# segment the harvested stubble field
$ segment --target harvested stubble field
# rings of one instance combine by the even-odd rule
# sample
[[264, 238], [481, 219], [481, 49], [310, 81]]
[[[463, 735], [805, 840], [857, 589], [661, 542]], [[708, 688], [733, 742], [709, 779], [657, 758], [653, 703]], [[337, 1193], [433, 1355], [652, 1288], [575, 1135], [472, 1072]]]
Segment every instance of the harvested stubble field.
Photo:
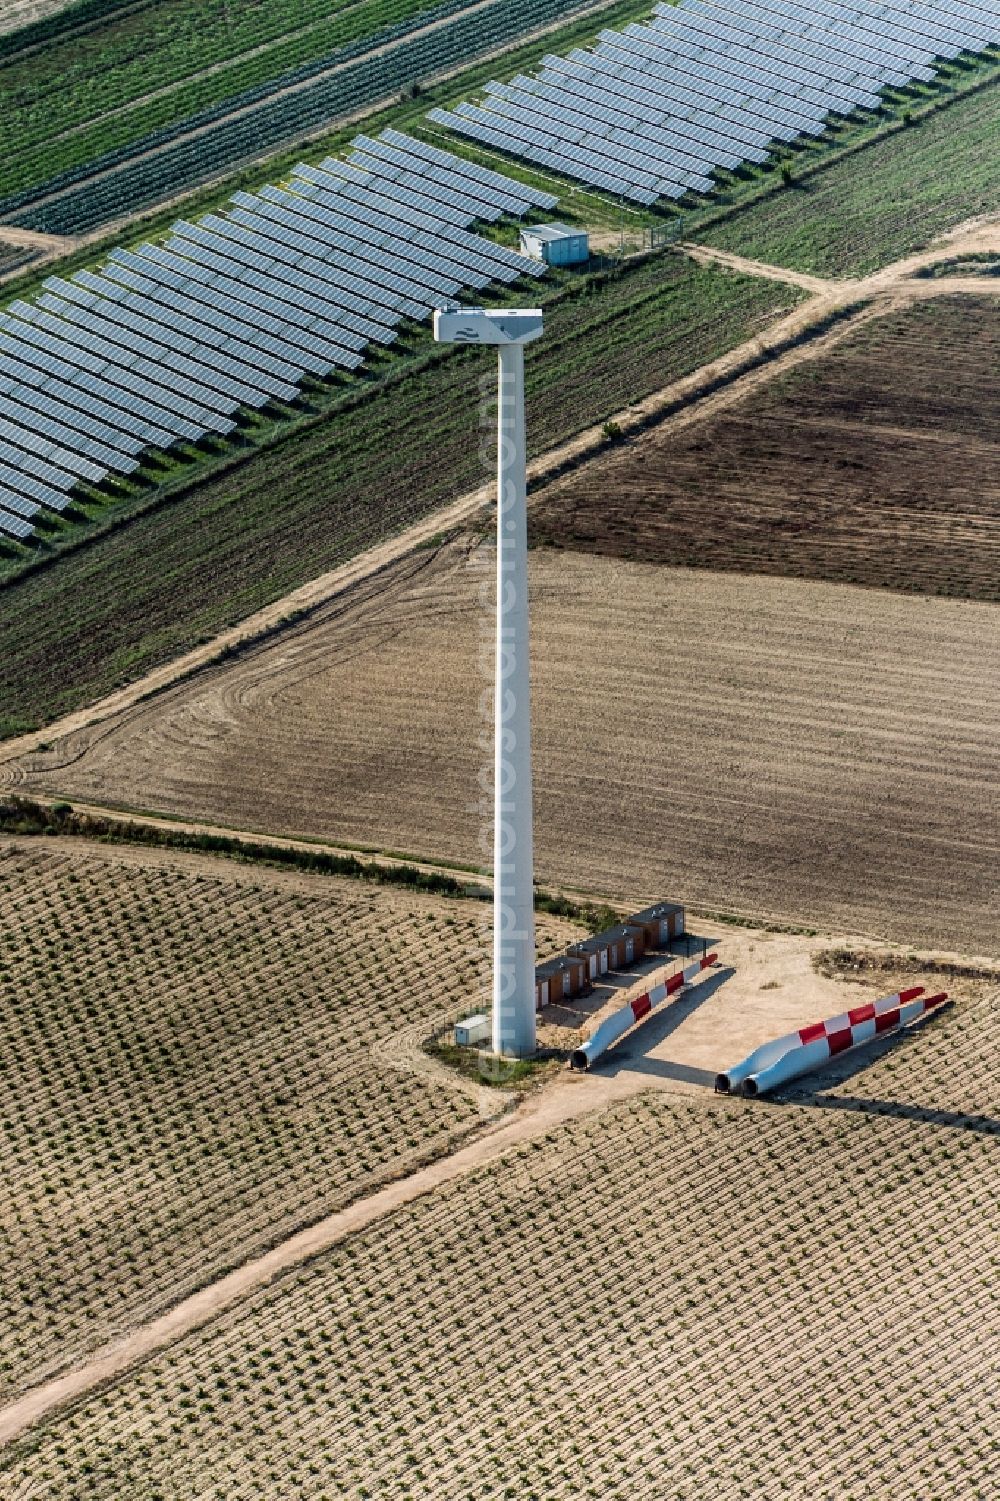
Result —
[[[243, 1260], [454, 1144], [481, 1121], [476, 1086], [454, 1079], [421, 1054], [421, 1038], [477, 1000], [488, 908], [344, 880], [265, 870], [205, 857], [110, 849], [78, 840], [0, 841], [0, 1070], [5, 1308], [0, 1334], [0, 1402], [161, 1310]], [[539, 922], [542, 948], [557, 953], [578, 929], [546, 917]]]
[[930, 114], [826, 165], [783, 192], [729, 214], [722, 223], [700, 235], [707, 243], [760, 260], [826, 276], [862, 275], [919, 249], [957, 222], [1000, 210], [1000, 175], [996, 170], [995, 142], [1000, 125], [1000, 70], [994, 49], [993, 62], [983, 73], [990, 80], [977, 92], [942, 102]]
[[819, 361], [800, 366], [714, 418], [676, 433], [655, 429], [549, 487], [534, 500], [530, 525], [535, 542], [630, 558], [699, 567], [801, 576], [918, 592], [1000, 601], [1000, 300], [955, 297], [924, 304], [867, 323]]
[[[0, 736], [36, 725], [101, 695], [214, 634], [482, 483], [486, 473], [479, 450], [483, 379], [494, 379], [482, 359], [457, 352], [409, 372], [359, 405], [349, 404], [155, 509], [8, 584], [0, 594]], [[530, 374], [532, 452], [543, 451], [745, 341], [800, 298], [796, 290], [661, 255], [632, 266], [619, 276], [580, 280], [547, 314], [547, 334]]]
[[1000, 1323], [997, 1289], [1000, 1176], [995, 1144], [974, 1131], [836, 1110], [698, 1103], [649, 1093], [590, 1115], [395, 1213], [85, 1403], [0, 1457], [10, 1494], [51, 1501], [69, 1494], [99, 1498], [281, 1497], [448, 1501], [603, 1501], [615, 1497], [694, 1501], [815, 1497], [817, 1501], [989, 1501], [1000, 1457], [997, 1429]]
[[[627, 900], [670, 894], [693, 904], [973, 954], [1000, 954], [995, 896], [997, 783], [1000, 776], [1000, 617], [993, 606], [792, 580], [751, 578], [535, 550], [531, 561], [537, 865], [539, 879]], [[480, 864], [480, 644], [492, 645], [492, 616], [480, 603], [494, 563], [492, 550], [460, 540], [412, 556], [255, 649], [111, 720], [32, 755], [7, 771], [25, 787], [85, 800], [158, 810], [235, 828], [263, 828]]]

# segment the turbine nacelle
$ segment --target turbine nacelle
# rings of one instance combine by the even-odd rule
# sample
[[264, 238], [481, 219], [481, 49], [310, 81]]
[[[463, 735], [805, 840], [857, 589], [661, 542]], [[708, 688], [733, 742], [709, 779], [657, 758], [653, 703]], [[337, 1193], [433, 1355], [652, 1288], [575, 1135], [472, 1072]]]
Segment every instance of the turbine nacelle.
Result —
[[541, 309], [503, 309], [493, 310], [475, 307], [437, 308], [434, 313], [433, 328], [435, 341], [446, 343], [493, 345], [500, 346], [529, 343], [543, 334], [543, 313]]

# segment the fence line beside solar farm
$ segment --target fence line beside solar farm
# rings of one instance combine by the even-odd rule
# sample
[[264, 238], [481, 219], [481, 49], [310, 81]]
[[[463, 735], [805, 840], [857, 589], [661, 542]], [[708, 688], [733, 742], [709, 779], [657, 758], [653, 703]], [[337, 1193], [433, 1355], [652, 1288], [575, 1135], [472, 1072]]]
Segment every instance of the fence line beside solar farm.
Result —
[[555, 206], [555, 197], [390, 129], [376, 139], [358, 135], [346, 157], [296, 167], [287, 186], [235, 194], [225, 212], [175, 224], [167, 242], [114, 250], [98, 271], [50, 277], [34, 301], [16, 301], [0, 314], [0, 536], [28, 539], [41, 512], [64, 512], [77, 485], [135, 473], [145, 451], [232, 433], [239, 411], [295, 399], [301, 381], [358, 369], [371, 346], [390, 346], [403, 320], [428, 320], [434, 307], [460, 295], [544, 274], [544, 265], [474, 232], [470, 226]]
[[429, 119], [479, 143], [644, 206], [713, 190], [715, 171], [764, 162], [775, 148], [822, 134], [830, 117], [879, 108], [883, 91], [934, 80], [936, 64], [985, 50], [1000, 39], [1000, 12], [972, 0], [688, 0], [657, 5], [649, 22], [601, 32], [595, 47], [545, 57], [537, 74], [487, 84], [483, 104], [431, 110]]

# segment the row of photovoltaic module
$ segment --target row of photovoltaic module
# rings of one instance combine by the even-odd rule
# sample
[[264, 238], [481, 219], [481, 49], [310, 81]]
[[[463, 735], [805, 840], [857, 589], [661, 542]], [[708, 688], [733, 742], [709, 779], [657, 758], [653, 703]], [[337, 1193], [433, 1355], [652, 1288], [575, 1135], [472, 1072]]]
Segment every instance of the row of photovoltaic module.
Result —
[[1000, 39], [1000, 9], [977, 0], [681, 0], [677, 5], [659, 4], [650, 22], [602, 32], [594, 48], [545, 57], [539, 73], [485, 86], [485, 102], [431, 111], [428, 118], [473, 140], [642, 205], [713, 189], [713, 171], [764, 161], [776, 145], [823, 133], [829, 117], [878, 107], [883, 90], [932, 80], [936, 63], [983, 50]]
[[99, 271], [47, 279], [43, 294], [0, 311], [0, 533], [19, 539], [30, 538], [40, 511], [64, 511], [77, 484], [135, 473], [145, 451], [233, 432], [239, 411], [295, 399], [301, 380], [357, 369], [371, 346], [390, 346], [402, 319], [427, 319], [434, 307], [464, 293], [542, 273], [540, 264], [471, 231], [469, 225], [555, 206], [556, 198], [389, 129], [375, 140], [359, 135], [346, 159], [296, 167], [288, 186], [235, 195], [225, 213], [174, 225], [167, 243], [113, 251]]

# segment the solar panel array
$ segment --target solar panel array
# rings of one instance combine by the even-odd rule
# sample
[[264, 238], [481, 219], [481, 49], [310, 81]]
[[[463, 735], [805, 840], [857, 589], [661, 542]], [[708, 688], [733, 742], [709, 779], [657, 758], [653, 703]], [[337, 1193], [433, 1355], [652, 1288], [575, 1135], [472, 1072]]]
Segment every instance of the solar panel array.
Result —
[[878, 107], [882, 90], [933, 79], [935, 63], [982, 50], [1000, 39], [1000, 9], [986, 0], [681, 0], [678, 5], [658, 4], [650, 22], [602, 32], [594, 48], [545, 57], [540, 72], [486, 85], [485, 102], [432, 110], [428, 118], [469, 138], [642, 205], [713, 189], [713, 171], [764, 161], [775, 145], [822, 133], [829, 116]]
[[135, 473], [146, 450], [233, 432], [239, 411], [295, 398], [301, 380], [357, 369], [371, 346], [390, 346], [403, 319], [427, 319], [435, 307], [463, 293], [542, 274], [544, 266], [470, 230], [470, 225], [555, 206], [555, 197], [388, 129], [377, 140], [358, 135], [347, 158], [296, 167], [288, 186], [235, 195], [224, 213], [176, 223], [167, 242], [114, 250], [99, 271], [49, 277], [36, 300], [15, 302], [0, 314], [0, 535], [29, 538], [40, 511], [63, 512], [77, 484]]

